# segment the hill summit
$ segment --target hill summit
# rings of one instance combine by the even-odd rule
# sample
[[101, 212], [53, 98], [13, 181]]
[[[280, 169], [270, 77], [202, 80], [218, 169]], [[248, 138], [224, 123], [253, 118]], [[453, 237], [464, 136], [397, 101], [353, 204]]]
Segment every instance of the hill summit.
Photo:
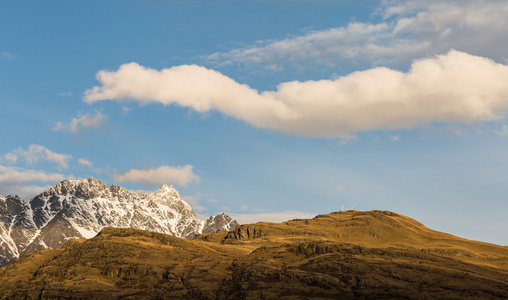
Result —
[[92, 238], [105, 227], [138, 228], [185, 238], [192, 238], [198, 234], [233, 229], [239, 224], [223, 213], [204, 221], [199, 220], [192, 209], [172, 186], [165, 185], [152, 193], [134, 192], [115, 185], [108, 186], [100, 180], [90, 178], [78, 180], [65, 180], [27, 202], [16, 196], [0, 197], [0, 267], [5, 265], [25, 252], [39, 249], [54, 248], [61, 248], [68, 240], [80, 238]]
[[104, 228], [95, 238], [69, 241], [62, 249], [44, 250], [27, 253], [0, 271], [0, 294], [8, 298], [66, 298], [95, 299], [113, 298], [148, 299], [468, 299], [508, 299], [508, 248], [464, 239], [427, 228], [417, 221], [395, 213], [383, 211], [346, 211], [317, 216], [312, 219], [298, 219], [280, 223], [263, 222], [240, 226], [233, 230], [199, 235], [192, 239], [182, 239], [169, 235], [134, 229]]

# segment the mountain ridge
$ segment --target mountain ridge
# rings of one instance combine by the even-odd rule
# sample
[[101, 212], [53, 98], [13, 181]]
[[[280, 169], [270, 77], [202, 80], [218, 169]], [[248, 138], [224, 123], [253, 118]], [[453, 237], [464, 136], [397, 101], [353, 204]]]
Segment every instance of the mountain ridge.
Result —
[[7, 298], [59, 298], [102, 299], [106, 298], [185, 299], [484, 299], [508, 299], [508, 248], [502, 246], [465, 239], [430, 229], [415, 220], [399, 214], [383, 211], [345, 211], [316, 216], [312, 219], [297, 219], [279, 223], [260, 222], [242, 225], [233, 230], [199, 235], [190, 240], [143, 230], [119, 228], [104, 228], [95, 238], [71, 240], [62, 249], [30, 251], [0, 271], [0, 294]]
[[103, 227], [116, 227], [135, 228], [149, 230], [186, 238], [191, 238], [198, 234], [230, 229], [236, 227], [238, 223], [225, 214], [219, 214], [204, 221], [198, 219], [190, 206], [181, 197], [176, 189], [172, 186], [164, 185], [153, 193], [135, 192], [113, 184], [109, 187], [102, 181], [92, 177], [88, 179], [72, 180], [66, 179], [38, 195], [28, 202], [14, 195], [0, 198], [0, 268], [19, 256], [24, 252], [49, 248], [60, 248], [67, 240], [79, 238], [93, 238]]

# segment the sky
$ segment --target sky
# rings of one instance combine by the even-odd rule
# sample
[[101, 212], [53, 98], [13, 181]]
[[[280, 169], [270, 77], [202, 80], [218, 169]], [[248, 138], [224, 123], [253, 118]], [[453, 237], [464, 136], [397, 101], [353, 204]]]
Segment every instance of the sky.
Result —
[[16, 194], [27, 200], [64, 179], [95, 178], [133, 190], [152, 191], [171, 183], [202, 219], [223, 211], [243, 223], [305, 218], [355, 206], [359, 210], [389, 210], [414, 218], [430, 228], [467, 238], [508, 246], [508, 121], [508, 3], [503, 0], [408, 0], [404, 1], [330, 0], [157, 0], [63, 1], [0, 1], [0, 195]]

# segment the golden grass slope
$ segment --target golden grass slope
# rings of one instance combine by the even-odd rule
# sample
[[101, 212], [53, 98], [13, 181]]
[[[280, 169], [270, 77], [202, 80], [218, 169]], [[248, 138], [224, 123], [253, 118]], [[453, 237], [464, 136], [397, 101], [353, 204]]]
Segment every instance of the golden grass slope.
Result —
[[416, 221], [396, 213], [377, 211], [346, 211], [323, 215], [307, 220], [294, 220], [278, 224], [265, 222], [240, 226], [235, 231], [207, 234], [188, 240], [142, 230], [105, 228], [97, 237], [87, 240], [74, 240], [57, 250], [45, 250], [28, 253], [4, 268], [0, 269], [0, 294], [3, 298], [52, 299], [64, 298], [71, 299], [249, 299], [381, 299], [386, 298], [409, 299], [458, 299], [471, 298], [494, 299], [508, 298], [508, 247], [467, 240], [429, 229]]

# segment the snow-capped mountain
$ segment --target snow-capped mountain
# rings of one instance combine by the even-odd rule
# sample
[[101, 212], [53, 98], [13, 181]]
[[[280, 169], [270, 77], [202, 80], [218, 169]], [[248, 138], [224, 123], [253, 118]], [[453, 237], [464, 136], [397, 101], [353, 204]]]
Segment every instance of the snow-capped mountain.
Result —
[[163, 185], [160, 189], [150, 194], [142, 192], [133, 192], [119, 186], [112, 185], [108, 188], [104, 182], [93, 178], [78, 180], [64, 180], [57, 185], [37, 196], [28, 202], [16, 196], [0, 197], [0, 267], [5, 265], [25, 252], [40, 249], [61, 247], [69, 239], [94, 237], [103, 227], [134, 228], [163, 233], [185, 238], [192, 238], [198, 234], [235, 229], [238, 223], [223, 213], [203, 221], [199, 220], [192, 209], [172, 186]]

